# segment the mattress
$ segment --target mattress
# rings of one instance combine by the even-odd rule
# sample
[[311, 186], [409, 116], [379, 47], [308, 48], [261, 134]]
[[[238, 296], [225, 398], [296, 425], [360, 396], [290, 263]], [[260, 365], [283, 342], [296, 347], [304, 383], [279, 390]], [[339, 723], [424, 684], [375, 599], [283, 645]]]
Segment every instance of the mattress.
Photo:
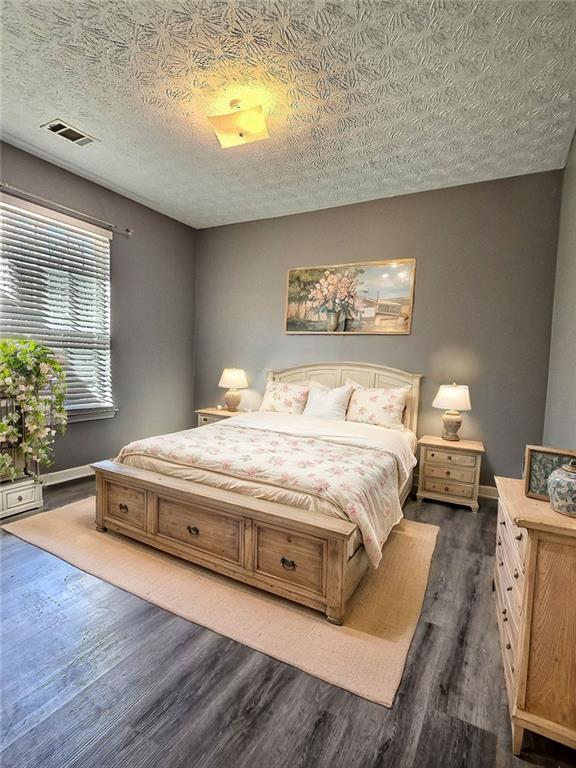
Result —
[[[355, 523], [371, 564], [376, 568], [381, 558], [381, 547], [395, 524], [402, 518], [399, 490], [416, 464], [414, 453], [415, 439], [412, 432], [352, 422], [328, 420], [289, 414], [256, 412], [237, 416], [201, 428], [148, 438], [130, 443], [122, 449], [117, 459], [121, 463], [200, 484], [349, 520]], [[359, 538], [355, 538], [349, 556], [359, 545]]]

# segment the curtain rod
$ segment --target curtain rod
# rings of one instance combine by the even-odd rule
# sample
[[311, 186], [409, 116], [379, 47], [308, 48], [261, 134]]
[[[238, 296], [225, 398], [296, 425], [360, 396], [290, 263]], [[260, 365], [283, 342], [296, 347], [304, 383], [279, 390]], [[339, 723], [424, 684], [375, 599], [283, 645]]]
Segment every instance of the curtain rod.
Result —
[[130, 238], [135, 233], [131, 228], [122, 228], [115, 225], [98, 219], [82, 212], [73, 209], [61, 204], [54, 202], [12, 186], [0, 180], [0, 189], [7, 193], [33, 203], [39, 203], [62, 213], [68, 214], [85, 221], [99, 226], [112, 232]]

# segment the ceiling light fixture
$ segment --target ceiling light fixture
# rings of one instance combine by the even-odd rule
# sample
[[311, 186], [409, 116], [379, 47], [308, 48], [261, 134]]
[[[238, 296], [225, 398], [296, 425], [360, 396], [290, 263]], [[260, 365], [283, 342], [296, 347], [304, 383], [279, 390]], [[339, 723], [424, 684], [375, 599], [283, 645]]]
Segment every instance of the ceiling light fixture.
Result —
[[266, 121], [262, 105], [255, 106], [247, 109], [242, 109], [240, 99], [232, 99], [229, 104], [231, 112], [225, 114], [210, 116], [208, 118], [214, 130], [222, 148], [227, 148], [261, 140], [269, 137]]

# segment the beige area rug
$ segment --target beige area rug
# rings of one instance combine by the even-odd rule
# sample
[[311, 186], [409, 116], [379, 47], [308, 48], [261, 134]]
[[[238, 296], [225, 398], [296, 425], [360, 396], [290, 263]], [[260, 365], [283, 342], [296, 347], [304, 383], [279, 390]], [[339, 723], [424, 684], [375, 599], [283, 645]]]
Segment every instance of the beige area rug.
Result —
[[438, 530], [435, 526], [403, 520], [393, 531], [384, 548], [382, 563], [377, 571], [370, 570], [349, 603], [345, 624], [339, 627], [329, 624], [322, 614], [226, 578], [116, 534], [97, 532], [94, 527], [94, 496], [63, 507], [4, 525], [4, 530], [53, 554], [79, 568], [171, 612], [298, 668], [323, 680], [387, 707], [391, 707], [402, 676], [411, 641], [420, 615]]

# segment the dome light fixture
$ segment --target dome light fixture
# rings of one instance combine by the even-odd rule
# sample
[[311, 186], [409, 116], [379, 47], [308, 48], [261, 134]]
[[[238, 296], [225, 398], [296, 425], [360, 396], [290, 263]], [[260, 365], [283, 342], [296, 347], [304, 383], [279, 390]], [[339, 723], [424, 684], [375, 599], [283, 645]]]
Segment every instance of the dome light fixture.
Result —
[[262, 105], [258, 105], [247, 109], [242, 109], [240, 99], [232, 99], [229, 104], [231, 112], [207, 117], [209, 120], [222, 148], [228, 148], [261, 140], [269, 137], [266, 121]]

